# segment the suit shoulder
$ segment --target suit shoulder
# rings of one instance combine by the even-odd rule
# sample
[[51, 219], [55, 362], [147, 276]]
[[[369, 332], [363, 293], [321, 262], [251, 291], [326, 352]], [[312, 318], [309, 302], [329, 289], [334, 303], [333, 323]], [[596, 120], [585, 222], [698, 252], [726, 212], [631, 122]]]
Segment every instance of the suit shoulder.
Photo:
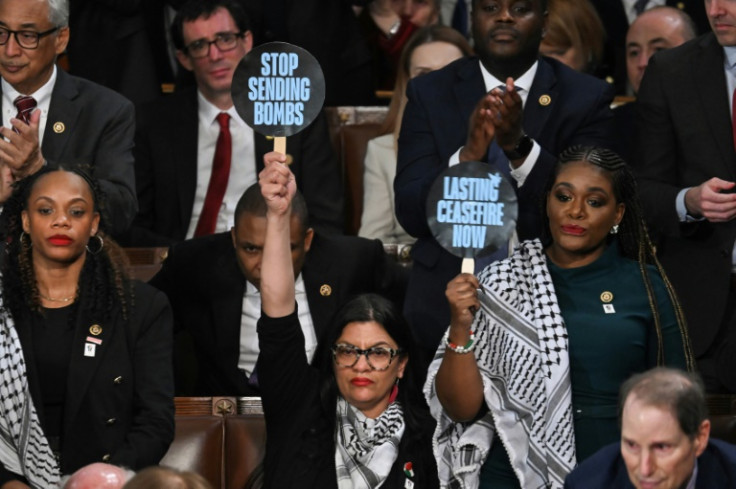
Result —
[[380, 240], [360, 237], [356, 236], [336, 235], [319, 235], [315, 234], [315, 239], [312, 245], [312, 250], [316, 245], [318, 249], [341, 255], [348, 249], [353, 255], [358, 251], [367, 252], [380, 247], [382, 249], [383, 246]]
[[474, 68], [477, 72], [480, 77], [480, 71], [478, 58], [474, 57], [465, 57], [457, 60], [440, 69], [424, 74], [409, 81], [409, 84], [414, 86], [417, 93], [426, 93], [431, 94], [437, 92], [447, 92], [447, 86], [455, 83], [458, 77], [475, 75]]
[[[620, 453], [620, 442], [615, 442], [602, 448], [585, 460], [566, 477], [565, 484], [565, 489], [579, 489], [595, 487], [606, 488], [628, 487], [625, 485], [613, 485], [617, 481], [622, 480], [621, 471], [626, 471]], [[622, 479], [628, 481], [628, 476]]]
[[[554, 59], [548, 58], [543, 58], [539, 63], [546, 63], [551, 67], [560, 87], [573, 91], [579, 96], [589, 93], [593, 93], [610, 92], [613, 97], [614, 90], [611, 84], [592, 75], [574, 70], [560, 62]], [[582, 92], [581, 87], [586, 87]]]
[[229, 232], [224, 232], [190, 239], [178, 243], [172, 246], [169, 251], [169, 256], [174, 258], [179, 262], [183, 261], [187, 262], [191, 265], [204, 261], [209, 262], [222, 254], [227, 252], [234, 253], [231, 236]]
[[693, 69], [686, 61], [694, 60], [697, 61], [702, 60], [703, 52], [712, 49], [718, 51], [722, 50], [715, 37], [712, 33], [708, 33], [699, 37], [686, 42], [678, 46], [660, 51], [654, 54], [650, 60], [647, 69], [648, 71], [657, 70], [667, 72], [675, 72], [683, 70], [689, 71]]
[[96, 83], [89, 80], [71, 75], [67, 75], [72, 83], [76, 88], [80, 95], [88, 99], [93, 99], [102, 103], [105, 111], [110, 111], [111, 106], [116, 106], [133, 107], [132, 102], [119, 93], [102, 85]]

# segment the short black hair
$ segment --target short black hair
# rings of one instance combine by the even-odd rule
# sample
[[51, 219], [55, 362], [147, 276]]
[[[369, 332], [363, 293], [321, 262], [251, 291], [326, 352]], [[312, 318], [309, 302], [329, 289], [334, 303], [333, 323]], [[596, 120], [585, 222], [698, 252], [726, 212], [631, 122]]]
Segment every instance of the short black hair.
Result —
[[[542, 11], [545, 12], [548, 10], [548, 0], [539, 0], [540, 3], [542, 8]], [[474, 9], [476, 3], [477, 3], [481, 0], [473, 0], [471, 1], [471, 5]]]
[[210, 17], [218, 8], [225, 8], [229, 12], [235, 23], [241, 33], [251, 30], [250, 20], [243, 6], [237, 0], [190, 0], [183, 4], [178, 10], [171, 27], [171, 34], [173, 43], [178, 50], [184, 50], [183, 27], [184, 22], [190, 22], [202, 17], [206, 19]]
[[[236, 226], [242, 214], [247, 213], [259, 217], [265, 217], [268, 209], [259, 184], [255, 183], [248, 188], [239, 199], [235, 209], [234, 220]], [[291, 215], [297, 217], [300, 224], [302, 233], [305, 233], [309, 227], [309, 220], [307, 207], [303, 196], [298, 188], [292, 200], [292, 205]]]

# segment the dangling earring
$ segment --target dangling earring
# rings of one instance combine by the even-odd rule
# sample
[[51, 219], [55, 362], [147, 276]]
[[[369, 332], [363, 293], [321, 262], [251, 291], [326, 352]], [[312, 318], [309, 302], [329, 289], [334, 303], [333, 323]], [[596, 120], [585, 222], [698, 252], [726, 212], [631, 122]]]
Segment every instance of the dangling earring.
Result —
[[91, 237], [86, 246], [86, 250], [91, 254], [95, 255], [102, 251], [104, 244], [104, 240], [99, 234], [97, 235], [92, 236], [92, 238], [97, 238], [99, 242], [99, 247], [95, 250], [91, 249], [90, 247]]
[[392, 389], [389, 399], [389, 404], [393, 403], [396, 399], [398, 395], [399, 388], [398, 386], [400, 379], [401, 378], [397, 377], [393, 386]]
[[617, 224], [615, 224], [611, 229], [609, 233], [609, 234], [613, 235], [617, 234], [619, 229], [619, 225]]

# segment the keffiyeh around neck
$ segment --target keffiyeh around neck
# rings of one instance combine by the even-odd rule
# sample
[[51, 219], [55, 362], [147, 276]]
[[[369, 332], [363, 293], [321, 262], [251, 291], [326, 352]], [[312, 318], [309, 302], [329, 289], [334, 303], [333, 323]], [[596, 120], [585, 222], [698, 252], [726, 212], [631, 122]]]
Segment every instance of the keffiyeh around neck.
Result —
[[386, 479], [398, 455], [398, 447], [405, 429], [403, 413], [400, 403], [394, 401], [377, 419], [370, 419], [340, 396], [337, 403], [335, 460], [338, 486], [341, 489], [374, 489], [380, 487]]
[[30, 393], [21, 344], [12, 320], [0, 296], [0, 462], [7, 470], [25, 477], [33, 488], [46, 489], [58, 486], [60, 475], [59, 467], [42, 430]]
[[455, 423], [444, 413], [433, 384], [445, 350], [445, 345], [441, 345], [429, 370], [425, 392], [432, 414], [438, 421], [435, 437], [435, 448], [441, 485], [445, 487], [478, 488], [479, 474], [495, 435], [502, 442], [521, 485], [524, 489], [562, 488], [565, 477], [576, 464], [573, 424], [567, 334], [557, 301], [541, 242], [535, 240], [521, 243], [512, 256], [489, 266], [478, 276], [484, 292], [480, 294], [481, 308], [476, 315], [473, 326], [476, 338], [475, 356], [483, 380], [484, 397], [490, 411], [474, 423]]

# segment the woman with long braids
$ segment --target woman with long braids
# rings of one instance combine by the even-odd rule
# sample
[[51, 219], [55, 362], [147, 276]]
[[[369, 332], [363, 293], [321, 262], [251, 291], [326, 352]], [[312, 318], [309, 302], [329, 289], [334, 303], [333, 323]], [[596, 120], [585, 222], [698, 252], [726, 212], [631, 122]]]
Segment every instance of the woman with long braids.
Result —
[[683, 317], [676, 297], [656, 257], [646, 229], [638, 201], [634, 176], [621, 158], [609, 150], [591, 147], [572, 147], [562, 154], [547, 188], [543, 212], [546, 224], [542, 239], [522, 242], [509, 258], [489, 265], [478, 277], [463, 273], [448, 283], [447, 294], [451, 310], [451, 324], [431, 366], [424, 391], [436, 420], [440, 479], [443, 485], [463, 478], [467, 487], [496, 488], [562, 488], [565, 475], [579, 462], [603, 446], [620, 438], [617, 421], [617, 396], [620, 384], [633, 374], [661, 364], [690, 370], [694, 366]]
[[88, 463], [103, 461], [133, 469], [157, 464], [167, 450], [174, 433], [173, 384], [171, 360], [172, 338], [172, 317], [166, 296], [147, 285], [129, 280], [124, 271], [122, 250], [105, 234], [105, 213], [99, 185], [81, 170], [45, 169], [21, 181], [3, 208], [2, 221], [7, 234], [7, 250], [2, 269], [2, 294], [0, 308], [0, 488], [54, 488], [61, 474], [69, 474]]

